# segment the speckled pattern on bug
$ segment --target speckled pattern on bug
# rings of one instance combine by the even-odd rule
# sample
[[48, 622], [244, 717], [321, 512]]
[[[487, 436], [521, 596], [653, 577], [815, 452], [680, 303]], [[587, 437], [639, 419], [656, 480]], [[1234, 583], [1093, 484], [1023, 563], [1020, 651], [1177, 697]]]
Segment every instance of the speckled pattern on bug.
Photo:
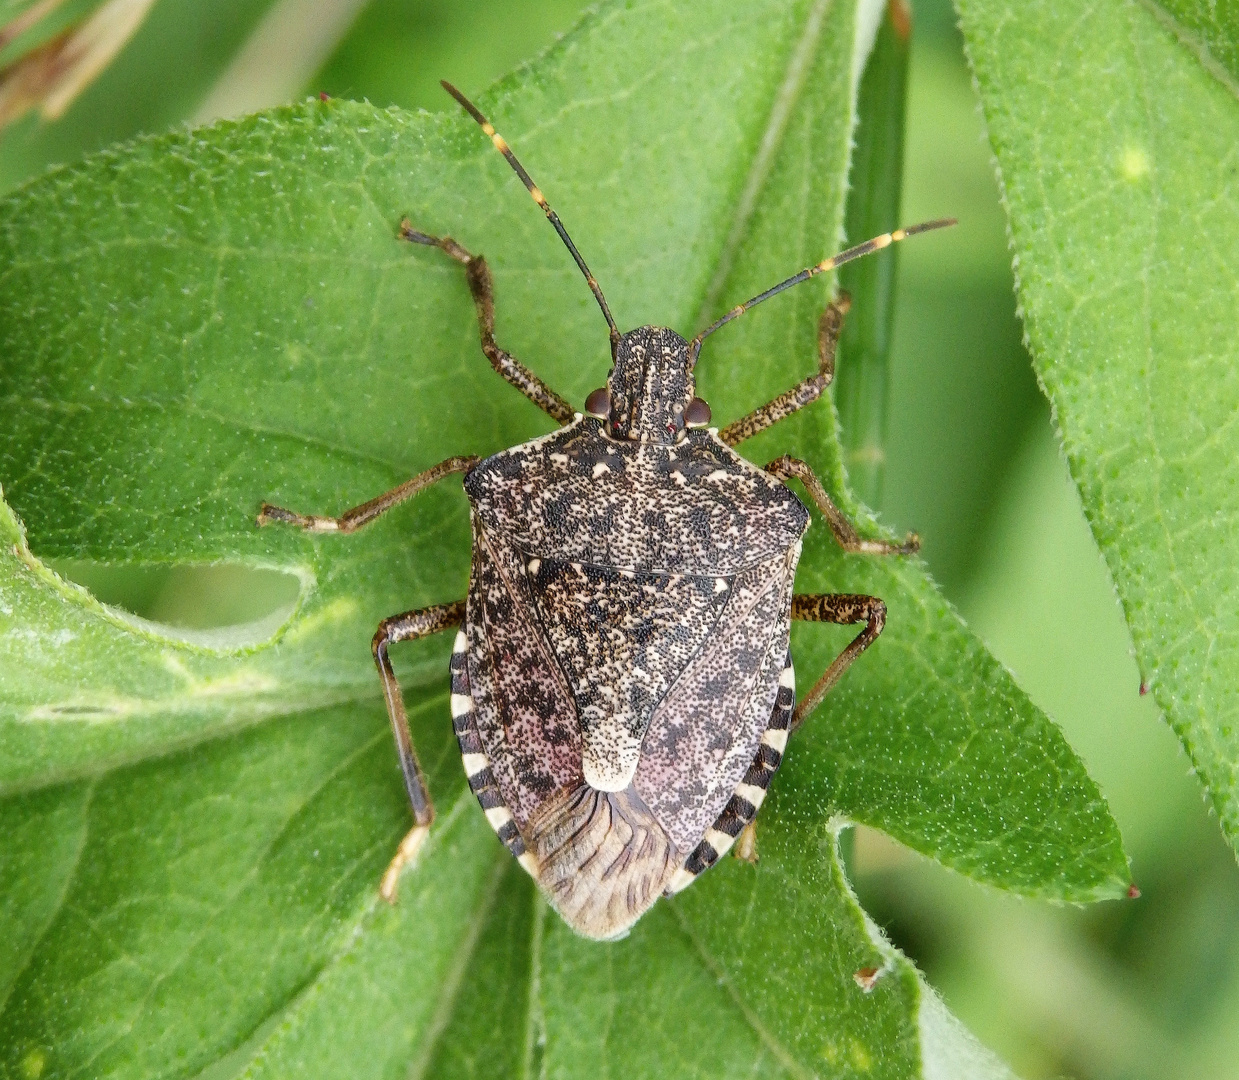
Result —
[[[497, 835], [575, 931], [598, 940], [621, 936], [658, 898], [685, 888], [749, 830], [745, 853], [753, 859], [752, 826], [792, 731], [882, 629], [886, 609], [878, 598], [847, 594], [793, 596], [793, 580], [810, 514], [784, 481], [799, 480], [846, 551], [903, 555], [916, 550], [915, 535], [900, 544], [860, 538], [805, 462], [785, 456], [759, 469], [731, 447], [815, 401], [830, 382], [846, 296], [828, 306], [819, 326], [819, 370], [785, 393], [719, 432], [705, 402], [695, 396], [693, 370], [704, 338], [754, 305], [818, 273], [944, 222], [933, 222], [879, 237], [818, 263], [728, 312], [690, 342], [668, 328], [642, 327], [620, 335], [599, 286], [541, 192], [485, 117], [455, 89], [444, 84], [507, 158], [576, 260], [609, 326], [614, 367], [580, 413], [495, 342], [493, 289], [488, 266], [455, 241], [401, 226], [402, 240], [439, 249], [463, 265], [477, 310], [482, 349], [496, 371], [563, 425], [552, 434], [485, 458], [455, 457], [337, 518], [306, 516], [264, 502], [258, 523], [284, 522], [315, 532], [352, 532], [443, 477], [462, 472], [472, 514], [472, 567], [467, 598], [383, 619], [373, 644], [415, 822], [379, 887], [388, 900], [427, 836], [434, 814], [388, 654], [388, 645], [460, 626], [451, 660], [451, 714], [468, 782]], [[865, 625], [797, 707], [788, 635], [792, 618]]]

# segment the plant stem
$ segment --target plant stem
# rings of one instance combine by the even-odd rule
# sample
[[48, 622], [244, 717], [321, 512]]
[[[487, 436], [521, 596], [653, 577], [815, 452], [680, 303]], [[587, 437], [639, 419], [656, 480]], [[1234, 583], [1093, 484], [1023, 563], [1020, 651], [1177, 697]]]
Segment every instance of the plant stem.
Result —
[[[842, 442], [852, 490], [867, 505], [880, 507], [885, 459], [885, 428], [898, 249], [898, 244], [872, 257], [849, 264], [840, 270], [840, 287], [851, 293], [852, 305], [840, 343], [835, 399], [842, 425]], [[898, 227], [901, 200], [911, 15], [907, 0], [890, 0], [859, 87], [857, 128], [845, 222], [848, 243], [855, 243]]]

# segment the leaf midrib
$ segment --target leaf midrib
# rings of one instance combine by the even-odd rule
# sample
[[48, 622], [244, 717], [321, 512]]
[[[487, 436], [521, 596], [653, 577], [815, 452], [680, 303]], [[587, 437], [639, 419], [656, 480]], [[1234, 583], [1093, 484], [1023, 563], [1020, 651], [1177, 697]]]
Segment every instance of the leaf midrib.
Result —
[[762, 1043], [795, 1080], [817, 1080], [817, 1074], [806, 1070], [795, 1057], [768, 1029], [737, 988], [724, 967], [709, 952], [693, 930], [677, 904], [669, 903], [679, 927], [692, 946], [702, 964], [736, 1007], [746, 1023]]

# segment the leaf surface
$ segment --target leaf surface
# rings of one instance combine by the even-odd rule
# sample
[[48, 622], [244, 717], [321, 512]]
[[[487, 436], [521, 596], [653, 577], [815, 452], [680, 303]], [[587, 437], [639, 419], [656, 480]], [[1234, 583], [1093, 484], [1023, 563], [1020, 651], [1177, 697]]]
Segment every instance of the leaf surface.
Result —
[[[969, 0], [960, 9], [1005, 189], [1025, 323], [1038, 372], [1054, 404], [1064, 446], [1092, 529], [1112, 574], [1134, 642], [1143, 680], [1183, 743], [1233, 846], [1239, 839], [1239, 542], [1234, 525], [1239, 517], [1239, 194], [1235, 177], [1235, 148], [1239, 143], [1239, 101], [1231, 88], [1153, 7], [1103, 0], [1072, 13], [1048, 3], [1011, 7]], [[1224, 7], [1186, 3], [1165, 6], [1209, 23], [1222, 60], [1236, 26]]]
[[[447, 639], [412, 644], [397, 659], [440, 818], [394, 909], [378, 902], [374, 883], [409, 822], [367, 644], [379, 617], [464, 595], [469, 531], [458, 480], [431, 490], [353, 538], [253, 528], [262, 498], [311, 512], [338, 512], [455, 453], [490, 453], [549, 430], [549, 421], [487, 370], [459, 266], [394, 238], [401, 217], [487, 253], [496, 278], [499, 341], [575, 402], [606, 377], [606, 329], [574, 266], [506, 166], [464, 116], [399, 113], [331, 100], [126, 145], [41, 179], [0, 203], [0, 406], [14, 421], [0, 439], [0, 472], [11, 509], [0, 522], [0, 784], [6, 878], [0, 897], [15, 932], [0, 954], [0, 1042], [14, 1075], [495, 1075], [733, 1075], [1000, 1076], [863, 915], [843, 878], [835, 840], [844, 820], [866, 821], [970, 876], [1030, 895], [1085, 901], [1123, 892], [1126, 862], [1106, 806], [1067, 743], [951, 612], [916, 561], [842, 557], [818, 522], [806, 547], [800, 589], [875, 592], [890, 605], [888, 630], [797, 737], [760, 822], [758, 867], [727, 860], [676, 902], [661, 903], [625, 941], [601, 947], [572, 937], [504, 854], [466, 790], [445, 716]], [[606, 4], [544, 57], [479, 98], [572, 231], [622, 325], [668, 324], [684, 332], [838, 246], [853, 117], [855, 12], [843, 3], [718, 2], [687, 7]], [[303, 590], [280, 632], [230, 628], [202, 635], [135, 620], [53, 575], [46, 558], [146, 565], [229, 563], [294, 572]], [[699, 368], [701, 389], [723, 424], [813, 371], [816, 318], [828, 294], [819, 282], [758, 310], [710, 341]], [[758, 463], [790, 450], [812, 462], [841, 503], [876, 528], [846, 496], [833, 410], [825, 401], [743, 448]], [[823, 669], [852, 631], [798, 626], [793, 641], [802, 681]], [[884, 971], [868, 995], [852, 979], [864, 966]], [[36, 834], [49, 854], [28, 857]]]

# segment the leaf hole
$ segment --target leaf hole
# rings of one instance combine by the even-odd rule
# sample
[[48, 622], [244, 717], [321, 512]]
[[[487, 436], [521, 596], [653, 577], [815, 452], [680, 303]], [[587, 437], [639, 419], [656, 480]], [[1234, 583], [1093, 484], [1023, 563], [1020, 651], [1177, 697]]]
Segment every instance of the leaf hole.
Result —
[[100, 602], [137, 621], [140, 628], [163, 636], [216, 648], [235, 648], [256, 645], [270, 639], [293, 614], [305, 583], [293, 572], [236, 563], [196, 564], [115, 564], [73, 559], [53, 559], [46, 562], [60, 576], [87, 589]]

